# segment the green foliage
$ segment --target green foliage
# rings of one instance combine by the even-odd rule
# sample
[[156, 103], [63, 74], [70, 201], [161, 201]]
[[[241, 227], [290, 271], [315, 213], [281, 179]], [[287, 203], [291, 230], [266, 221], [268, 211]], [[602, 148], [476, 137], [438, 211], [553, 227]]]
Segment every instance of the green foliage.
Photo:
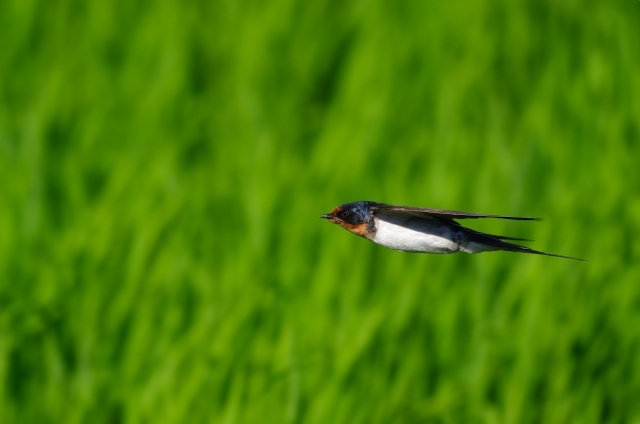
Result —
[[[640, 422], [640, 48], [640, 3], [631, 1], [417, 2], [354, 1], [140, 2], [7, 0], [0, 7], [0, 421], [48, 423], [535, 423]], [[475, 229], [535, 239], [532, 248], [590, 259], [590, 263], [506, 252], [449, 256], [405, 254], [378, 247], [317, 218], [335, 206], [355, 199], [493, 213], [544, 217], [543, 223], [488, 221], [471, 223]]]

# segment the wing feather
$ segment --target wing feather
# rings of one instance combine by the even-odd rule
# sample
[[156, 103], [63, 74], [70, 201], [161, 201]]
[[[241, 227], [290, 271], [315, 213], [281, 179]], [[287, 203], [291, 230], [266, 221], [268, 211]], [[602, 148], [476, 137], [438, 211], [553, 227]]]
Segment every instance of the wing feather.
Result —
[[489, 218], [493, 218], [515, 220], [524, 220], [528, 221], [533, 220], [538, 220], [540, 218], [507, 216], [490, 214], [485, 214], [446, 210], [405, 206], [377, 203], [370, 208], [375, 211], [386, 211], [413, 214], [423, 214], [434, 218], [449, 219], [466, 219]]

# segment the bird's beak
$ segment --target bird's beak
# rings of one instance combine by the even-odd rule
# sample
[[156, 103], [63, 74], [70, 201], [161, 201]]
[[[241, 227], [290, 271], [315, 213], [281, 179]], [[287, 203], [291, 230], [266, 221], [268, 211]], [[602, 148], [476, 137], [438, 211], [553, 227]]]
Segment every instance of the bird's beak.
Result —
[[321, 217], [319, 218], [330, 219], [334, 218], [334, 216], [330, 214], [324, 214], [319, 216]]

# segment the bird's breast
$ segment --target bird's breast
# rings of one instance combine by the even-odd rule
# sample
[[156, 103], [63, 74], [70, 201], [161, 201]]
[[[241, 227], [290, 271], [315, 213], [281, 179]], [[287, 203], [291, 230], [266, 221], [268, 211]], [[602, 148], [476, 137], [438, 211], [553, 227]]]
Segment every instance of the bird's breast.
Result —
[[375, 217], [375, 225], [376, 231], [372, 241], [383, 246], [396, 250], [408, 252], [438, 253], [445, 254], [457, 252], [459, 249], [459, 245], [454, 239], [454, 232], [451, 227], [436, 220], [423, 219], [415, 217], [394, 216], [393, 214], [381, 214]]

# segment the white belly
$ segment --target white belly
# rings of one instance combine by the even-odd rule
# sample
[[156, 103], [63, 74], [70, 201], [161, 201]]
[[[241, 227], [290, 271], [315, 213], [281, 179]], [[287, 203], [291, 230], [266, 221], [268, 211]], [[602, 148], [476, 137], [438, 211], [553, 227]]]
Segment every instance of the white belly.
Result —
[[383, 246], [396, 250], [408, 252], [417, 252], [447, 254], [459, 251], [459, 245], [452, 240], [453, 236], [451, 228], [434, 220], [415, 218], [408, 219], [392, 215], [381, 214], [375, 217], [376, 233], [372, 241]]

